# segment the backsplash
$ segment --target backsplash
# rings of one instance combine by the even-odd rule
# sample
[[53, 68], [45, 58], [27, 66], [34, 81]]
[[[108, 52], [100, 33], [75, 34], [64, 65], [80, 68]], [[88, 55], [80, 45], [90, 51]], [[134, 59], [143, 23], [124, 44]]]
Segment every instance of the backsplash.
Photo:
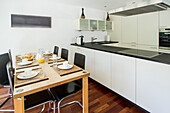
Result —
[[107, 32], [105, 31], [76, 31], [76, 35], [74, 39], [73, 37], [73, 44], [75, 42], [75, 38], [78, 36], [83, 35], [84, 37], [84, 42], [90, 42], [91, 41], [91, 37], [94, 37], [98, 39], [94, 41], [104, 41], [105, 39], [106, 34], [107, 36]]

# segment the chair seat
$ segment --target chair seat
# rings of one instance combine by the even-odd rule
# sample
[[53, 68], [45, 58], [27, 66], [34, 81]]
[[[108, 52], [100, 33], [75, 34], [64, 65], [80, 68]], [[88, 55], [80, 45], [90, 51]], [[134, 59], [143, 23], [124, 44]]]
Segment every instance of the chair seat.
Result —
[[35, 106], [49, 101], [53, 101], [54, 99], [48, 90], [43, 90], [45, 91], [41, 91], [27, 96], [26, 95], [24, 99], [25, 105], [25, 110]]
[[79, 84], [75, 82], [71, 82], [66, 84], [65, 84], [52, 88], [51, 87], [51, 91], [54, 95], [57, 100], [58, 101], [59, 101], [63, 98], [67, 96], [77, 92], [81, 90], [82, 88], [83, 87]]

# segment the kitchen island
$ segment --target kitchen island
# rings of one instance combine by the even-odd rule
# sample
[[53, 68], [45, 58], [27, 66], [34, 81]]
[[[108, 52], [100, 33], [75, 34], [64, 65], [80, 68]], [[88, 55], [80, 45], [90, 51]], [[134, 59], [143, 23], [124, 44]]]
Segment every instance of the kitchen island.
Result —
[[157, 113], [163, 112], [164, 113], [168, 113], [170, 104], [169, 105], [170, 97], [169, 99], [170, 91], [170, 75], [169, 77], [170, 69], [170, 54], [158, 52], [142, 50], [133, 49], [120, 47], [114, 47], [102, 45], [108, 43], [115, 43], [113, 42], [94, 42], [92, 43], [86, 43], [82, 45], [71, 44], [71, 56], [73, 56], [75, 52], [79, 52], [86, 55], [86, 70], [91, 73], [90, 77], [108, 88], [143, 108], [150, 112]]

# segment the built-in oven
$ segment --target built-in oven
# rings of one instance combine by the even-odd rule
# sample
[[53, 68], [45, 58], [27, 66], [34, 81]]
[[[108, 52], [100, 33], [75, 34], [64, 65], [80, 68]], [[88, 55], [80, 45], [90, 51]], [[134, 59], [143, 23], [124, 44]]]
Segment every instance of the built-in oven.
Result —
[[159, 31], [159, 48], [164, 49], [170, 49], [170, 28], [160, 28]]

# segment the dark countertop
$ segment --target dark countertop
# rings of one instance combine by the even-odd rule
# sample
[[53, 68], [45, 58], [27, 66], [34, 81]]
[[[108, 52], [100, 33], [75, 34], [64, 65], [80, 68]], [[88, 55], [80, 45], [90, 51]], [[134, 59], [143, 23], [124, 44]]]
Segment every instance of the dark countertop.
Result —
[[86, 43], [83, 45], [72, 44], [70, 45], [81, 47], [97, 50], [106, 52], [118, 54], [132, 57], [137, 58], [153, 61], [166, 64], [170, 64], [170, 54], [159, 52], [144, 50], [135, 49], [120, 47], [116, 47], [103, 45], [101, 44], [105, 44], [118, 43], [118, 42], [111, 41], [109, 42], [105, 41], [101, 41], [99, 42], [92, 42]]

